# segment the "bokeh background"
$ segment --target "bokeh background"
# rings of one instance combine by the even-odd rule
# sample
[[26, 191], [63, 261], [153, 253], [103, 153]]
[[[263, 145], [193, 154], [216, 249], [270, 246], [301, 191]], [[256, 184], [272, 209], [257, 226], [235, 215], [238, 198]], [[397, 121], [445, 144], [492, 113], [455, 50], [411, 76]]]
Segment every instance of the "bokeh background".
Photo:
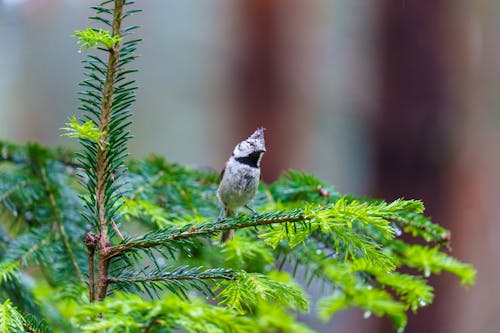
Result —
[[[263, 163], [263, 179], [270, 183], [284, 170], [291, 167], [308, 171], [333, 184], [341, 191], [390, 199], [401, 197], [424, 199], [430, 216], [453, 231], [453, 256], [474, 264], [478, 271], [477, 284], [465, 291], [456, 279], [446, 275], [432, 279], [438, 297], [434, 303], [410, 318], [408, 332], [449, 333], [500, 332], [500, 179], [500, 1], [431, 0], [138, 0], [143, 12], [131, 20], [142, 25], [140, 59], [134, 64], [141, 70], [136, 76], [140, 86], [132, 130], [135, 137], [131, 142], [132, 156], [139, 158], [154, 152], [166, 156], [168, 160], [220, 169], [236, 142], [245, 138], [258, 126], [265, 126], [268, 150]], [[60, 137], [59, 129], [77, 110], [76, 85], [83, 77], [80, 62], [85, 55], [78, 54], [72, 31], [88, 27], [89, 5], [95, 1], [79, 0], [0, 0], [0, 139], [21, 142], [36, 140], [48, 145], [73, 145], [70, 140]], [[326, 324], [317, 322], [313, 315], [302, 318], [320, 332], [391, 332], [387, 320], [362, 319], [362, 314], [355, 310], [342, 313]]]

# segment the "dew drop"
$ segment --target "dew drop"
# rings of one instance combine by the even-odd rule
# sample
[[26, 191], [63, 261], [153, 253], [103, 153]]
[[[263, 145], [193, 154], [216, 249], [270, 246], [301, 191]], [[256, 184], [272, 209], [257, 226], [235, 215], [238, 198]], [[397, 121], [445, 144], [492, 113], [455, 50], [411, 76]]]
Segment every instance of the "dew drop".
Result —
[[392, 227], [394, 228], [394, 232], [397, 237], [401, 236], [402, 235], [402, 231], [401, 229], [397, 227]]
[[425, 301], [421, 300], [420, 300], [419, 304], [421, 307], [425, 307], [427, 304]]
[[318, 249], [316, 251], [317, 256], [318, 255], [322, 254], [322, 250]]
[[364, 319], [368, 319], [371, 315], [372, 314], [371, 311], [365, 311], [363, 315]]

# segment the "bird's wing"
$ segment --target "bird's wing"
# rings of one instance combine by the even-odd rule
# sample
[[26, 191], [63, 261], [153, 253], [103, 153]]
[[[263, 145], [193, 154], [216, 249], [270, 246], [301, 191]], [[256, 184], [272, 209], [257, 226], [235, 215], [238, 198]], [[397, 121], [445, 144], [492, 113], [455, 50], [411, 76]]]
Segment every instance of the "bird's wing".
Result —
[[220, 179], [222, 182], [222, 179], [224, 175], [226, 168], [226, 164], [220, 173]]

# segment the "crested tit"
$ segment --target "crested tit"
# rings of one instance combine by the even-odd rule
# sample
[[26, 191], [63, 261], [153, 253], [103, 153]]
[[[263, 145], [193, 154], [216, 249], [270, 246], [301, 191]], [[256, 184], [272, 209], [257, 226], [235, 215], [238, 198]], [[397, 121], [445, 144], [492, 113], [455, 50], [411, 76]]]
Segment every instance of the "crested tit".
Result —
[[[259, 128], [247, 139], [236, 145], [231, 156], [227, 162], [221, 174], [221, 180], [217, 194], [224, 207], [219, 215], [219, 219], [236, 215], [237, 208], [244, 207], [252, 211], [253, 215], [258, 213], [247, 205], [255, 195], [259, 183], [260, 175], [260, 163], [265, 151], [264, 132], [264, 128]], [[227, 230], [222, 234], [221, 241], [223, 243], [231, 239], [234, 234], [234, 230]]]

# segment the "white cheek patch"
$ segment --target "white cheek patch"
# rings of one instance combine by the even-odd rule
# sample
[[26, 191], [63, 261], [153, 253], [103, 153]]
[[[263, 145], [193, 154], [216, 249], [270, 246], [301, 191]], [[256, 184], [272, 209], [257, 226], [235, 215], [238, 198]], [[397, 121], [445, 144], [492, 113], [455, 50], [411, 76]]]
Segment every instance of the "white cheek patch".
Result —
[[259, 155], [259, 159], [258, 157], [257, 165], [260, 166], [261, 161], [263, 157], [263, 153], [262, 153], [260, 154]]
[[[257, 130], [247, 139], [243, 141], [236, 145], [233, 151], [233, 157], [238, 158], [247, 157], [256, 152], [261, 151], [265, 151], [265, 146], [263, 134], [263, 128]], [[262, 157], [260, 154], [258, 162], [259, 164]]]

